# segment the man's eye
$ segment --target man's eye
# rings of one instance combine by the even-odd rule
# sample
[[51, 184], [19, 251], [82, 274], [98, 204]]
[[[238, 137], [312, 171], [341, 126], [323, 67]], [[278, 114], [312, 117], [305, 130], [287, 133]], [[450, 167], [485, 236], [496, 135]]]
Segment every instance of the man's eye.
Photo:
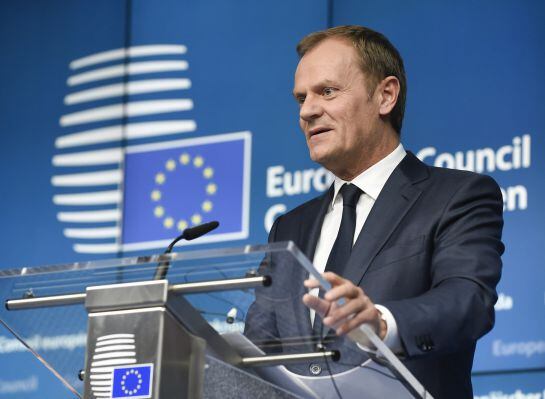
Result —
[[301, 105], [302, 104], [304, 103], [305, 99], [305, 97], [303, 96], [297, 96], [296, 99], [297, 103]]
[[327, 87], [323, 89], [322, 94], [327, 97], [333, 95], [335, 91], [335, 89], [331, 87]]

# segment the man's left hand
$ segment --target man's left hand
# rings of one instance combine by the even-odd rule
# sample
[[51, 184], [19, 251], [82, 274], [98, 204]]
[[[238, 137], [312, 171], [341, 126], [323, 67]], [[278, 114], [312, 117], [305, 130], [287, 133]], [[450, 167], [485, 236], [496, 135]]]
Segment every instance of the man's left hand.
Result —
[[[337, 335], [341, 335], [346, 334], [365, 323], [369, 324], [381, 339], [384, 339], [387, 331], [387, 326], [380, 313], [374, 304], [361, 288], [356, 286], [350, 281], [343, 278], [332, 272], [324, 272], [323, 277], [332, 284], [332, 289], [326, 292], [323, 299], [307, 293], [303, 296], [303, 301], [305, 305], [315, 310], [323, 319], [323, 324], [331, 328], [335, 329]], [[310, 278], [304, 282], [305, 287], [311, 289], [320, 287], [319, 282], [315, 279]], [[341, 305], [337, 303], [340, 298], [344, 298], [345, 303]]]

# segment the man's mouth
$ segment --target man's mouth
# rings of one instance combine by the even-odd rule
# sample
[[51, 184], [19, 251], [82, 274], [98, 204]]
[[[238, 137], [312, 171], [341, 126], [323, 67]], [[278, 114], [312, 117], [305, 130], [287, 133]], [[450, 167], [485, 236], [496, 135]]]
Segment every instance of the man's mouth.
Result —
[[313, 136], [321, 134], [332, 130], [331, 128], [325, 127], [317, 127], [310, 130], [309, 131], [309, 138], [313, 137]]

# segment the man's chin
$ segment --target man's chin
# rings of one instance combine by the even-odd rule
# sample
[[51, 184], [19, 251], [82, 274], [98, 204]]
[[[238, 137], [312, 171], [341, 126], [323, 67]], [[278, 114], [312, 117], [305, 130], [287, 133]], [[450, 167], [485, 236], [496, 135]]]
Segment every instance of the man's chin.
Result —
[[321, 163], [320, 161], [322, 160], [324, 156], [321, 152], [316, 150], [317, 149], [309, 148], [309, 155], [312, 161], [319, 163]]
[[318, 151], [314, 151], [310, 150], [310, 156], [311, 160], [319, 164], [329, 170], [328, 165], [332, 162], [330, 154]]

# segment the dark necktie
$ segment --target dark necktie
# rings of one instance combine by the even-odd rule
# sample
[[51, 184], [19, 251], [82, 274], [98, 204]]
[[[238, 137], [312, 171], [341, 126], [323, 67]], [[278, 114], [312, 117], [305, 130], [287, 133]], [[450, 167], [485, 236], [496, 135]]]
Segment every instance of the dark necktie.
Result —
[[[352, 184], [344, 184], [341, 188], [339, 193], [343, 196], [343, 212], [340, 227], [335, 241], [327, 261], [325, 271], [331, 271], [341, 276], [347, 263], [351, 253], [353, 244], [356, 222], [356, 205], [362, 192], [358, 187]], [[313, 335], [318, 336], [322, 331], [322, 320], [316, 314], [313, 327]], [[318, 296], [323, 297], [324, 292], [321, 289]]]
[[325, 271], [330, 271], [342, 276], [343, 272], [352, 250], [356, 223], [356, 205], [362, 192], [358, 187], [353, 184], [344, 184], [340, 190], [343, 200], [343, 212], [339, 231], [327, 261]]

